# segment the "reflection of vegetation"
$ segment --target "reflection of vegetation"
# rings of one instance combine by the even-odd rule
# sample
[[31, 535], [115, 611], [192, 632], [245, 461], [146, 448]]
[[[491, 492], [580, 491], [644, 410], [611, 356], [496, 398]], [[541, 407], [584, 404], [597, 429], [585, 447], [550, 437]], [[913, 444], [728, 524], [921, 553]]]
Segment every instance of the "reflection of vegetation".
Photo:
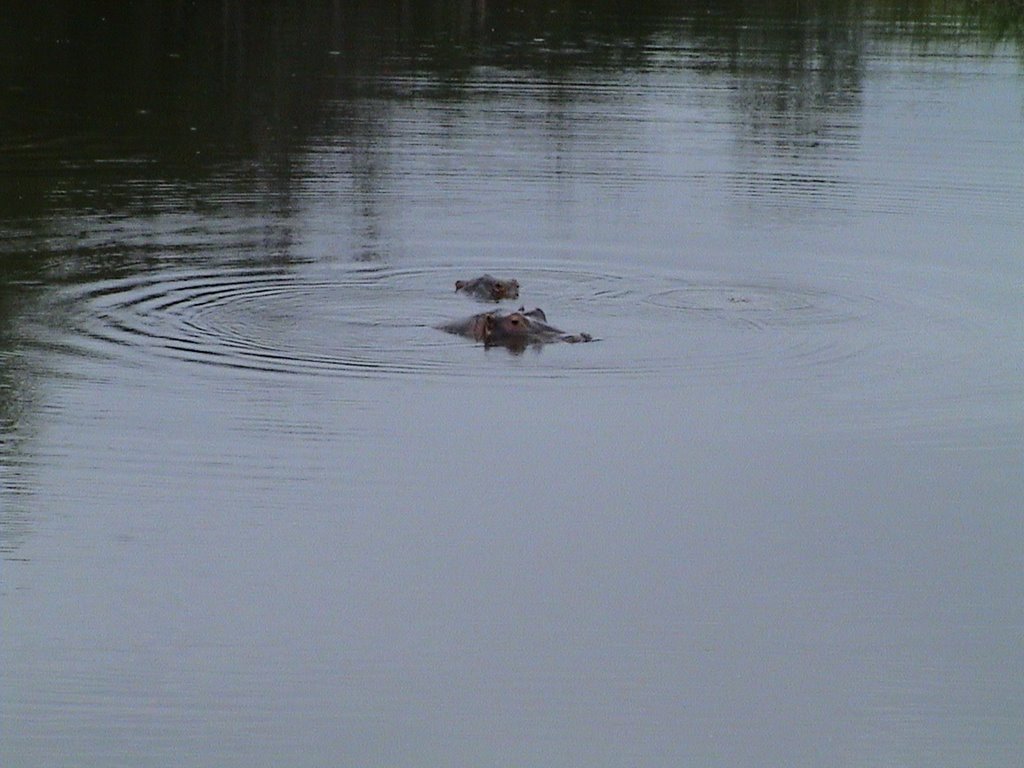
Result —
[[[0, 40], [0, 174], [15, 181], [0, 199], [0, 221], [23, 229], [50, 225], [64, 212], [137, 216], [166, 211], [261, 203], [256, 216], [286, 227], [307, 147], [329, 141], [342, 149], [333, 158], [351, 184], [351, 198], [366, 225], [367, 254], [373, 254], [381, 185], [387, 182], [393, 104], [412, 97], [454, 103], [492, 67], [508, 82], [539, 80], [551, 111], [544, 124], [572, 131], [573, 83], [588, 73], [652, 72], [669, 66], [729, 78], [731, 105], [742, 115], [743, 141], [784, 152], [813, 150], [825, 138], [846, 140], [857, 120], [827, 121], [859, 109], [867, 39], [906, 39], [946, 44], [951, 40], [1020, 42], [1024, 0], [699, 0], [683, 4], [670, 0], [409, 0], [399, 3], [306, 1], [291, 3], [144, 0], [103, 5], [58, 0], [39, 4], [20, 3], [6, 9]], [[285, 243], [291, 234], [279, 228], [269, 236]]]
[[[89, 204], [77, 179], [89, 175], [101, 187], [105, 177], [122, 178], [127, 165], [137, 178], [191, 180], [223, 163], [252, 158], [254, 180], [286, 178], [291, 152], [304, 135], [324, 129], [328, 105], [401, 92], [394, 78], [403, 73], [431, 73], [437, 81], [454, 87], [480, 65], [557, 74], [572, 68], [643, 68], [652, 54], [649, 43], [662, 35], [693, 38], [704, 65], [749, 66], [751, 52], [801, 85], [773, 98], [802, 99], [806, 93], [837, 94], [856, 88], [866, 20], [873, 32], [926, 40], [1022, 40], [1023, 0], [759, 0], [701, 0], [683, 5], [667, 0], [515, 0], [408, 0], [404, 2], [202, 3], [149, 1], [106, 4], [101, 15], [90, 3], [14, 4], [0, 27], [0, 106], [6, 118], [0, 129], [0, 166], [20, 162], [41, 164], [35, 172], [17, 174], [21, 190], [0, 200], [0, 216], [19, 213], [52, 199]], [[353, 131], [366, 122], [353, 120]]]
[[20, 547], [30, 530], [31, 524], [23, 503], [30, 486], [25, 477], [29, 463], [26, 456], [25, 443], [31, 437], [33, 377], [21, 354], [15, 329], [21, 309], [24, 286], [34, 270], [31, 263], [22, 258], [0, 254], [0, 557], [8, 557]]
[[6, 8], [0, 43], [0, 174], [16, 183], [0, 200], [0, 219], [21, 227], [52, 220], [58, 211], [117, 212], [133, 216], [166, 209], [170, 198], [186, 209], [207, 205], [213, 197], [226, 206], [223, 178], [228, 173], [235, 200], [274, 200], [283, 219], [292, 205], [296, 160], [305, 158], [304, 148], [325, 135], [344, 147], [348, 174], [371, 223], [376, 189], [386, 173], [390, 110], [395, 101], [418, 97], [454, 102], [485, 66], [500, 69], [504, 77], [542, 80], [555, 113], [574, 96], [570, 85], [581, 72], [649, 71], [663, 66], [666, 49], [687, 52], [667, 64], [733, 78], [734, 103], [753, 142], [778, 142], [781, 150], [814, 145], [830, 128], [821, 117], [858, 110], [867, 37], [933, 42], [1023, 40], [1024, 0], [697, 0], [684, 4], [667, 0], [410, 0], [399, 3], [353, 2], [248, 3], [147, 0], [103, 5], [58, 0]]
[[797, 2], [761, 4], [734, 3], [727, 12], [694, 17], [691, 31], [696, 47], [704, 53], [696, 66], [704, 72], [729, 74], [736, 107], [745, 117], [737, 122], [745, 132], [745, 139], [760, 144], [771, 142], [784, 152], [799, 144], [805, 150], [816, 145], [834, 131], [837, 123], [847, 130], [852, 121], [835, 119], [859, 107], [866, 35], [860, 20], [860, 6], [852, 2], [837, 1], [809, 5]]
[[454, 101], [485, 66], [515, 78], [541, 78], [554, 105], [574, 98], [564, 87], [582, 72], [657, 69], [665, 50], [686, 50], [687, 55], [668, 64], [733, 77], [735, 102], [753, 141], [813, 145], [827, 129], [821, 115], [858, 109], [867, 36], [947, 44], [951, 40], [1023, 42], [1024, 0], [698, 0], [684, 4], [667, 0], [407, 0], [401, 3], [349, 2], [252, 3], [145, 0], [103, 5], [59, 1], [6, 8], [0, 41], [0, 171], [17, 189], [0, 197], [0, 223], [53, 220], [53, 211], [115, 211], [132, 215], [165, 209], [171, 197], [187, 208], [209, 205], [211, 177], [224, 204], [222, 173], [229, 173], [236, 199], [275, 199], [282, 214], [293, 204], [294, 164], [311, 138], [327, 135], [346, 147], [350, 175], [367, 208], [385, 171], [390, 104], [409, 97]]
[[989, 43], [1013, 42], [1020, 48], [1024, 48], [1024, 0], [907, 0], [901, 3], [881, 3], [869, 5], [871, 17], [883, 23], [883, 28], [892, 34], [926, 43], [973, 41]]

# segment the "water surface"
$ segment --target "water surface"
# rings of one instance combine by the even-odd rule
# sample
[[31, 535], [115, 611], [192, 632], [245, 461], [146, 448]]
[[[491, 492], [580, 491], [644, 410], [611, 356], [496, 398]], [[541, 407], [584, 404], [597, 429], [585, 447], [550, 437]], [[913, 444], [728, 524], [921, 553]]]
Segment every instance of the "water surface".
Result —
[[[3, 34], [0, 226], [0, 581], [3, 765], [411, 765], [1018, 766], [1024, 756], [1023, 312], [1024, 80], [1014, 17], [952, 5], [824, 4], [768, 9], [643, 3], [634, 9], [408, 3], [398, 12], [309, 4], [302, 10], [191, 10], [171, 3], [99, 17], [78, 7], [19, 12]], [[453, 291], [455, 280], [487, 272], [519, 279], [522, 301], [568, 332], [589, 331], [599, 342], [508, 351], [438, 332], [438, 324], [491, 308]]]

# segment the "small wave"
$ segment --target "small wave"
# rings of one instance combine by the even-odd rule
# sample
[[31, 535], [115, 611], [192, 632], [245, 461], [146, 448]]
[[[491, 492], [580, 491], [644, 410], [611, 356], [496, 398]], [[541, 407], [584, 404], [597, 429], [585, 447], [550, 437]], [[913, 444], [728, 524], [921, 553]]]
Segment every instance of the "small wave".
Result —
[[857, 319], [864, 311], [869, 300], [865, 297], [846, 296], [822, 290], [781, 285], [745, 283], [699, 283], [679, 286], [656, 292], [646, 298], [649, 303], [659, 307], [687, 312], [712, 313], [721, 318], [760, 327], [777, 326], [812, 326], [845, 322]]
[[150, 274], [67, 287], [63, 299], [73, 306], [80, 351], [91, 354], [170, 358], [192, 364], [263, 373], [365, 377], [416, 376], [436, 378], [492, 375], [513, 365], [518, 377], [615, 377], [626, 379], [664, 374], [727, 379], [739, 370], [771, 364], [790, 367], [787, 376], [856, 358], [863, 350], [857, 335], [830, 331], [836, 324], [857, 322], [869, 309], [871, 299], [822, 289], [767, 282], [728, 282], [704, 276], [685, 277], [608, 271], [599, 267], [534, 262], [524, 270], [486, 264], [484, 269], [519, 279], [522, 286], [520, 304], [545, 308], [552, 322], [570, 332], [587, 331], [603, 341], [592, 345], [552, 345], [515, 355], [504, 349], [483, 350], [471, 342], [436, 331], [438, 324], [492, 307], [454, 292], [454, 281], [469, 274], [451, 265], [396, 269], [372, 265], [302, 265], [276, 269], [185, 270]]
[[91, 353], [154, 355], [200, 364], [258, 372], [368, 376], [384, 373], [412, 373], [431, 370], [431, 359], [414, 353], [415, 339], [396, 340], [395, 330], [414, 326], [386, 311], [401, 303], [402, 286], [389, 284], [378, 270], [351, 270], [330, 279], [307, 279], [293, 272], [273, 270], [186, 271], [100, 282], [71, 289], [65, 298], [78, 306], [79, 329]]

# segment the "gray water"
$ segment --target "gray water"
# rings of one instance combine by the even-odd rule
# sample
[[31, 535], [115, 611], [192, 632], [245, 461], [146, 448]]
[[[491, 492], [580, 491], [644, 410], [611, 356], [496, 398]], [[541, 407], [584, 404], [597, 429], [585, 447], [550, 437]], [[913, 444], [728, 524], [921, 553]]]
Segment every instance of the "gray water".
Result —
[[[7, 766], [497, 765], [592, 766], [1018, 766], [1024, 762], [1024, 85], [1019, 25], [956, 3], [746, 5], [639, 3], [629, 11], [532, 3], [405, 3], [399, 12], [308, 2], [299, 12], [153, 3], [102, 18], [74, 4], [14, 12], [0, 35], [0, 612], [0, 764]], [[437, 331], [436, 325], [491, 308], [453, 291], [454, 280], [488, 272], [520, 280], [521, 302], [596, 343], [544, 345], [516, 354]]]

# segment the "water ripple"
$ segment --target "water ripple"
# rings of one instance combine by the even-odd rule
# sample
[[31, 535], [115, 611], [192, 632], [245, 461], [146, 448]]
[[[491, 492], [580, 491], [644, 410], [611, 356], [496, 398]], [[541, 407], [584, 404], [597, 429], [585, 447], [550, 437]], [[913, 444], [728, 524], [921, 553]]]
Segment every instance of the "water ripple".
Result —
[[598, 376], [624, 379], [669, 374], [699, 379], [730, 380], [740, 373], [773, 371], [775, 376], [812, 378], [850, 366], [877, 342], [865, 318], [877, 317], [881, 304], [877, 297], [779, 281], [726, 281], [720, 276], [616, 272], [557, 262], [533, 262], [528, 268], [488, 267], [492, 272], [517, 277], [522, 285], [521, 303], [546, 309], [551, 321], [568, 332], [590, 331], [602, 343], [585, 345], [551, 345], [516, 356], [503, 349], [483, 349], [469, 341], [436, 331], [437, 324], [491, 307], [453, 292], [454, 279], [470, 274], [449, 266], [397, 269], [375, 265], [264, 269], [181, 270], [99, 281], [66, 288], [63, 297], [75, 317], [74, 339], [62, 339], [83, 354], [127, 357], [133, 365], [151, 356], [242, 371], [288, 374], [369, 377], [414, 375], [427, 377], [486, 376], [513, 366], [519, 376], [550, 378]]

